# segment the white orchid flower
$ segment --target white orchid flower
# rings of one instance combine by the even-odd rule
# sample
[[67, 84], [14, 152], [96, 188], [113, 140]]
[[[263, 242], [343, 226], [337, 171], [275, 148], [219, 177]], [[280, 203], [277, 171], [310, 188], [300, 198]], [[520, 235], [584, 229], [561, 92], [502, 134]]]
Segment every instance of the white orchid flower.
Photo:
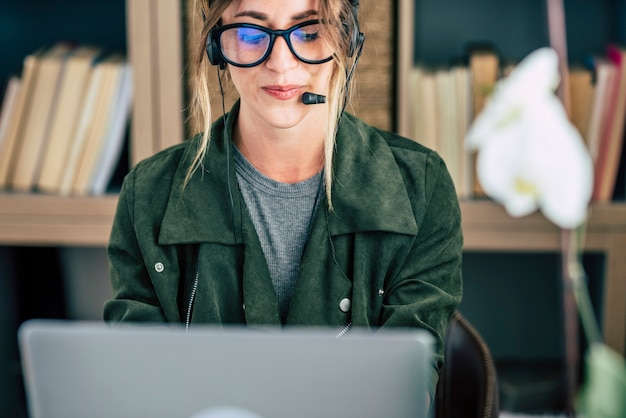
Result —
[[529, 214], [538, 209], [551, 221], [561, 228], [573, 229], [585, 221], [593, 186], [593, 162], [579, 133], [569, 120], [562, 104], [554, 92], [559, 82], [558, 57], [553, 49], [546, 47], [532, 52], [513, 70], [509, 76], [498, 83], [486, 106], [473, 123], [466, 136], [466, 145], [469, 149], [478, 150], [477, 173], [481, 186], [490, 197], [503, 205], [511, 216], [518, 217]]

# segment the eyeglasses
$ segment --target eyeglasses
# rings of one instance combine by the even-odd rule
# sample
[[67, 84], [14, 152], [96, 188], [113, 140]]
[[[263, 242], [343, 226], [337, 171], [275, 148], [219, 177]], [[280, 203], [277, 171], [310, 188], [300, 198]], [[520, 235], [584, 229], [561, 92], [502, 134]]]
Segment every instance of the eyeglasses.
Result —
[[258, 65], [267, 59], [270, 55], [277, 37], [283, 37], [292, 53], [301, 61], [310, 64], [320, 64], [330, 61], [333, 57], [334, 50], [326, 36], [326, 25], [318, 20], [310, 20], [293, 26], [284, 30], [273, 30], [259, 25], [244, 23], [235, 23], [214, 28], [211, 32], [210, 37], [219, 47], [220, 52], [225, 61], [234, 66], [241, 67], [252, 67]]

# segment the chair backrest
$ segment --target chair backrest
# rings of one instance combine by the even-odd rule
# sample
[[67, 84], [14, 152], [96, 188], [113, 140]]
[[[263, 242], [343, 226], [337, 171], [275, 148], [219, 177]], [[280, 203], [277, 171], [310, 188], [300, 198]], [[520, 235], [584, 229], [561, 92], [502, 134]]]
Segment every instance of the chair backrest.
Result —
[[437, 418], [496, 418], [499, 413], [499, 407], [497, 375], [491, 352], [479, 333], [457, 310], [453, 315], [447, 329], [444, 346], [445, 364], [440, 372], [435, 403]]

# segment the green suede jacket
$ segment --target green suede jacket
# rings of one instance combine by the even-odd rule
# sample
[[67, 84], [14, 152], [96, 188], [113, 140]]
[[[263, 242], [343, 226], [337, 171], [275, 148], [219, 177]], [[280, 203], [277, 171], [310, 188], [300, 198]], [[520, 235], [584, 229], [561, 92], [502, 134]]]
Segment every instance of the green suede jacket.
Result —
[[[415, 142], [366, 125], [354, 116], [344, 114], [337, 134], [331, 211], [325, 199], [314, 217], [312, 231], [301, 262], [298, 279], [286, 322], [290, 326], [316, 326], [333, 327], [340, 331], [351, 327], [420, 327], [431, 331], [435, 338], [438, 367], [443, 361], [442, 338], [450, 316], [460, 302], [462, 293], [461, 265], [462, 239], [459, 204], [449, 173], [438, 155]], [[108, 247], [113, 298], [105, 303], [104, 320], [112, 322], [125, 321], [180, 322], [221, 324], [280, 325], [278, 305], [263, 251], [238, 189], [232, 152], [225, 146], [238, 112], [236, 104], [224, 125], [221, 118], [213, 127], [211, 143], [202, 170], [197, 171], [184, 189], [183, 184], [191, 158], [199, 144], [199, 136], [161, 152], [136, 165], [124, 180]]]

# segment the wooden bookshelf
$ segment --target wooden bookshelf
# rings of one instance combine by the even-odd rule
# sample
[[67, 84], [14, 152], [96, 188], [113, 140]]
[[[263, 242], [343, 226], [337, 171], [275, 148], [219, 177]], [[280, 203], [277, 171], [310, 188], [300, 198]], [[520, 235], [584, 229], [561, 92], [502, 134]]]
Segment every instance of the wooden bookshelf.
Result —
[[32, 194], [0, 194], [0, 245], [27, 246], [105, 246], [109, 237], [117, 200], [117, 195], [108, 195], [97, 197], [66, 197]]
[[[407, 77], [415, 56], [426, 53], [426, 60], [437, 66], [460, 51], [458, 47], [448, 49], [452, 38], [460, 36], [468, 30], [474, 34], [484, 26], [501, 33], [503, 42], [518, 45], [506, 50], [516, 59], [528, 52], [521, 43], [536, 44], [538, 38], [549, 33], [536, 25], [528, 24], [528, 18], [538, 15], [530, 9], [537, 4], [523, 0], [503, 3], [498, 0], [480, 0], [490, 11], [485, 14], [480, 5], [438, 0], [383, 1], [362, 3], [362, 28], [366, 35], [366, 46], [357, 71], [356, 106], [348, 109], [369, 123], [407, 135], [411, 121], [407, 111], [410, 96]], [[35, 194], [0, 193], [0, 246], [17, 247], [83, 247], [104, 248], [108, 241], [118, 199], [116, 194], [91, 197], [65, 197]], [[0, 16], [4, 12], [15, 21], [29, 22], [22, 27], [38, 27], [40, 33], [47, 33], [45, 43], [57, 37], [62, 39], [71, 38], [117, 50], [128, 48], [134, 34], [127, 34], [126, 0], [113, 0], [109, 2], [83, 2], [72, 0], [65, 4], [54, 1], [36, 13], [17, 0], [11, 0], [5, 5], [0, 5]], [[592, 205], [584, 251], [603, 254], [604, 263], [602, 325], [605, 342], [622, 355], [626, 355], [626, 202]], [[506, 214], [502, 206], [487, 200], [461, 202], [465, 253], [497, 253], [556, 253], [560, 252], [560, 231], [539, 213], [515, 219]], [[612, 35], [626, 39], [626, 26], [615, 23], [611, 8], [620, 8], [623, 22], [626, 8], [620, 1], [594, 5], [591, 15], [576, 16], [575, 28], [594, 26], [592, 31], [568, 30], [575, 39], [576, 48], [569, 56], [580, 59], [580, 51], [602, 53], [589, 45]], [[140, 127], [144, 138], [155, 139], [158, 135], [145, 135], [154, 120], [163, 121], [162, 130], [176, 129], [179, 133], [184, 114], [161, 109], [161, 106], [179, 106], [174, 102], [161, 101], [158, 106], [135, 104], [142, 110], [149, 108], [146, 121], [135, 116], [136, 127]], [[167, 51], [162, 52], [159, 65], [138, 72], [137, 76], [148, 85], [160, 72], [162, 83], [159, 92], [165, 97], [166, 88], [175, 87], [177, 97], [185, 87], [185, 76], [180, 77], [180, 85], [166, 80], [179, 79], [180, 62], [167, 62]], [[18, 42], [10, 42], [0, 67], [0, 75], [6, 77], [15, 71], [24, 55], [41, 46], [43, 37], [23, 31]], [[517, 17], [509, 26], [494, 17], [503, 8]], [[133, 162], [168, 145], [158, 142], [143, 155], [134, 148]], [[160, 25], [174, 31], [179, 31], [178, 25]], [[14, 300], [15, 294], [5, 294], [5, 302]], [[153, 49], [134, 49], [147, 55]], [[19, 396], [9, 392], [5, 396], [15, 400]], [[185, 19], [170, 12], [167, 18]], [[604, 24], [593, 25], [584, 23], [597, 20]], [[71, 24], [59, 25], [54, 22], [68, 20]], [[169, 33], [160, 33], [158, 37], [167, 39]], [[415, 23], [415, 16], [422, 16], [423, 21]], [[174, 36], [174, 49], [180, 46]], [[516, 33], [522, 26], [526, 32]], [[5, 310], [3, 315], [14, 315]], [[444, 19], [457, 19], [451, 23]]]
[[[108, 195], [100, 197], [60, 197], [43, 195], [11, 194], [0, 194], [0, 245], [29, 246], [105, 246], [108, 240], [117, 202], [117, 195]], [[560, 231], [539, 213], [521, 218], [511, 218], [500, 205], [487, 201], [461, 201], [462, 220], [466, 251], [511, 252], [558, 252], [560, 248]], [[604, 326], [606, 342], [620, 352], [625, 353], [626, 329], [626, 264], [623, 257], [626, 246], [626, 204], [592, 205], [585, 246], [585, 250], [601, 252], [606, 255], [606, 272], [604, 318]]]

